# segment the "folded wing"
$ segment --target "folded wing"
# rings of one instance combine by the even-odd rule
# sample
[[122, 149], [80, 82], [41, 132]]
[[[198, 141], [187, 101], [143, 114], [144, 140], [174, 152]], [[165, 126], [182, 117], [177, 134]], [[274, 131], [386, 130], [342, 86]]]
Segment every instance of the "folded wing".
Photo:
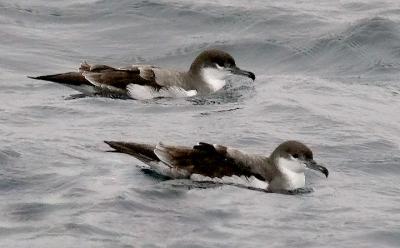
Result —
[[[249, 157], [236, 150], [233, 150], [224, 146], [210, 144], [201, 142], [193, 147], [172, 146], [168, 146], [161, 143], [155, 146], [150, 146], [142, 144], [134, 143], [115, 142], [105, 141], [118, 152], [127, 153], [139, 159], [152, 167], [157, 165], [156, 171], [160, 171], [160, 163], [170, 170], [182, 172], [183, 170], [185, 175], [198, 174], [212, 178], [217, 177], [221, 178], [225, 176], [230, 176], [234, 175], [247, 177], [254, 176], [261, 180], [265, 180], [261, 175], [256, 172], [252, 166], [253, 161], [249, 161]], [[172, 175], [168, 171], [168, 176]]]
[[[146, 65], [135, 65], [125, 68], [115, 68], [105, 65], [90, 65], [85, 62], [81, 64], [78, 72], [71, 72], [33, 77], [28, 77], [33, 79], [49, 81], [59, 83], [89, 95], [116, 96], [129, 96], [136, 99], [134, 96], [139, 96], [138, 98], [143, 99], [147, 97], [141, 97], [140, 94], [134, 92], [127, 86], [134, 86], [145, 87], [146, 91], [159, 93], [158, 92], [165, 87], [157, 83], [153, 69], [157, 67]], [[149, 94], [148, 98], [152, 98], [154, 96]]]
[[151, 67], [145, 67], [133, 66], [128, 68], [120, 69], [104, 65], [95, 65], [91, 66], [85, 63], [83, 63], [80, 68], [80, 71], [86, 80], [87, 80], [95, 86], [100, 88], [109, 90], [114, 91], [119, 91], [122, 93], [127, 93], [127, 86], [132, 84], [151, 87], [155, 90], [159, 90], [162, 86], [158, 85], [155, 80], [155, 76], [153, 71]]

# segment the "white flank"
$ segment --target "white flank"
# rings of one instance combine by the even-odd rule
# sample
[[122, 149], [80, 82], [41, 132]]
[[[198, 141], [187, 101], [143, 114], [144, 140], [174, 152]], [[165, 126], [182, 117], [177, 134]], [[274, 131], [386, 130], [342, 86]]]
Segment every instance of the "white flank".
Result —
[[198, 174], [192, 174], [190, 177], [191, 180], [199, 182], [212, 182], [224, 184], [235, 185], [243, 186], [262, 189], [266, 189], [268, 185], [268, 183], [260, 180], [256, 178], [253, 176], [248, 178], [244, 176], [239, 177], [235, 175], [231, 176], [225, 176], [221, 178], [213, 178], [205, 176]]
[[131, 98], [139, 100], [143, 100], [161, 97], [169, 97], [173, 98], [188, 97], [194, 96], [198, 93], [197, 92], [196, 90], [191, 90], [187, 91], [182, 88], [174, 86], [172, 87], [166, 87], [162, 88], [159, 90], [155, 90], [153, 87], [149, 86], [145, 86], [134, 84], [130, 84], [127, 86], [128, 94]]

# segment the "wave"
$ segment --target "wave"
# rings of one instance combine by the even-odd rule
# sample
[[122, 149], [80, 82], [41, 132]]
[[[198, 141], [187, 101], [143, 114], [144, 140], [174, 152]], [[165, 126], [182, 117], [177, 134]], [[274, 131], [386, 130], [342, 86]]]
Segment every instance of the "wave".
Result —
[[374, 18], [361, 20], [347, 28], [340, 27], [336, 32], [324, 34], [316, 38], [301, 38], [288, 41], [269, 39], [261, 41], [255, 40], [245, 40], [234, 43], [227, 42], [223, 45], [216, 46], [225, 49], [234, 53], [238, 53], [240, 58], [244, 58], [248, 64], [252, 63], [264, 70], [256, 74], [275, 73], [296, 73], [321, 74], [326, 76], [341, 75], [368, 75], [397, 74], [400, 68], [400, 47], [399, 24], [391, 20], [384, 18], [376, 17]]
[[[6, 53], [6, 60], [0, 64], [8, 68], [19, 68], [21, 64], [33, 71], [40, 65], [32, 63], [38, 55], [44, 61], [49, 61], [54, 68], [68, 68], [84, 59], [98, 63], [107, 63], [118, 66], [134, 63], [142, 63], [151, 62], [186, 68], [200, 51], [210, 47], [223, 49], [233, 54], [240, 66], [253, 68], [257, 75], [276, 73], [294, 74], [301, 73], [328, 76], [357, 76], [396, 75], [400, 68], [400, 48], [399, 23], [389, 17], [364, 18], [354, 22], [331, 22], [321, 14], [309, 13], [266, 4], [257, 9], [252, 6], [246, 7], [238, 1], [228, 5], [225, 1], [214, 3], [195, 3], [180, 1], [143, 1], [135, 2], [124, 0], [117, 3], [106, 1], [86, 1], [82, 3], [75, 1], [57, 6], [1, 3], [0, 8], [2, 33], [2, 48]], [[14, 45], [14, 40], [26, 41]], [[7, 49], [15, 45], [17, 49]]]
[[342, 73], [351, 74], [389, 72], [392, 70], [397, 71], [400, 67], [399, 60], [400, 56], [400, 41], [398, 24], [388, 19], [375, 17], [377, 18], [362, 20], [343, 31], [335, 34], [329, 34], [325, 37], [320, 38], [315, 41], [311, 41], [306, 45], [298, 47], [290, 47], [296, 52], [283, 61], [286, 63], [289, 61], [296, 64], [300, 63], [309, 70], [318, 70], [326, 72], [331, 71], [335, 73]]

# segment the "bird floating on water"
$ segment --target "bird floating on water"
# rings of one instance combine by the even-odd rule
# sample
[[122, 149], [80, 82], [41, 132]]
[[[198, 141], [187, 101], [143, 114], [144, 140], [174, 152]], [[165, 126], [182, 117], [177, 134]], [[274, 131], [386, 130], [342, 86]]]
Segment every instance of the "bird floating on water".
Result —
[[272, 153], [269, 157], [260, 155], [247, 154], [236, 149], [220, 145], [204, 143], [200, 143], [192, 147], [166, 145], [161, 143], [157, 145], [111, 141], [104, 141], [117, 152], [129, 154], [148, 165], [153, 170], [159, 174], [175, 179], [190, 178], [196, 175], [200, 175], [212, 178], [221, 178], [227, 176], [242, 176], [249, 177], [253, 176], [269, 184], [265, 190], [268, 192], [288, 193], [305, 187], [305, 175], [304, 173], [307, 168], [321, 172], [328, 178], [328, 169], [314, 161], [312, 152], [307, 146], [300, 142], [296, 141], [286, 141], [279, 145]]
[[134, 65], [124, 68], [115, 68], [105, 65], [90, 65], [85, 62], [80, 65], [79, 72], [72, 72], [34, 77], [29, 78], [40, 80], [50, 81], [65, 85], [89, 96], [101, 96], [123, 98], [131, 98], [140, 100], [163, 97], [187, 97], [197, 95], [203, 95], [215, 92], [219, 90], [225, 86], [227, 76], [232, 74], [245, 76], [255, 80], [255, 74], [249, 71], [243, 70], [237, 67], [234, 58], [226, 52], [215, 49], [210, 49], [202, 52], [194, 59], [188, 71], [180, 71], [162, 68], [152, 65]]

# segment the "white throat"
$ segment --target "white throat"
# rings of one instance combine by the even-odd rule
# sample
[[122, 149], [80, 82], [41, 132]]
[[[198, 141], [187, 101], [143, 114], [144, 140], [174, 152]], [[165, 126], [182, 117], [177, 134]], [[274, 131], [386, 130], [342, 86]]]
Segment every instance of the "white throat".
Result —
[[301, 188], [304, 188], [305, 184], [305, 176], [304, 172], [306, 169], [305, 164], [300, 161], [296, 159], [289, 159], [281, 157], [277, 159], [277, 167], [281, 174], [281, 175], [275, 177], [270, 183], [269, 188], [272, 190], [293, 190]]
[[226, 70], [222, 67], [218, 67], [216, 68], [202, 68], [201, 71], [201, 75], [203, 79], [210, 87], [214, 92], [219, 90], [225, 86], [226, 84], [226, 77], [231, 74], [230, 72]]

